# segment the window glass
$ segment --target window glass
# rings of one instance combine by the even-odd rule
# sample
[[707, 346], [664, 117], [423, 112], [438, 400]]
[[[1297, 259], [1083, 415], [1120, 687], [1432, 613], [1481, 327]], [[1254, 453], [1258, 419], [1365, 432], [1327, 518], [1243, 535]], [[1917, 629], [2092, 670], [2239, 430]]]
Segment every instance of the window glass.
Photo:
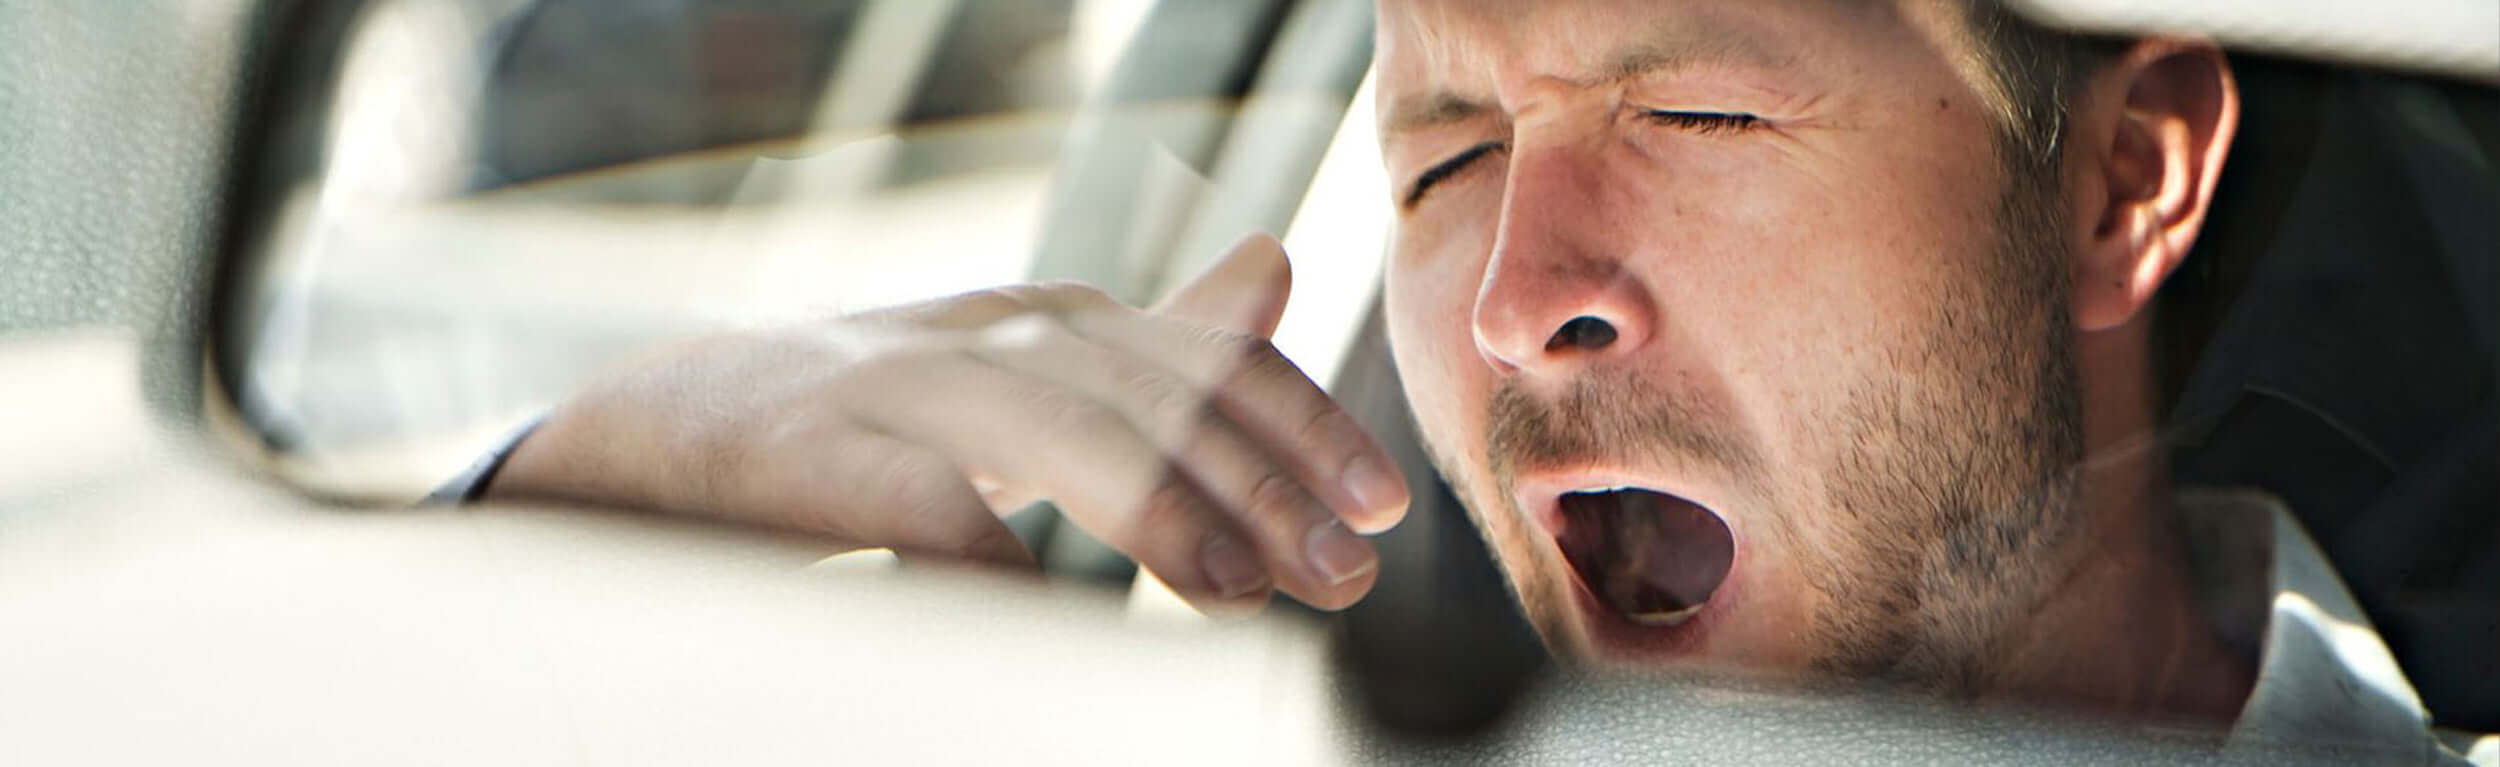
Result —
[[[1141, 302], [1252, 229], [1286, 233], [1325, 154], [1330, 191], [1312, 201], [1304, 278], [1281, 345], [1324, 380], [1372, 294], [1384, 212], [1367, 110], [1345, 114], [1369, 44], [1362, 3], [1181, 4], [1166, 9], [1146, 0], [468, 0], [376, 3], [344, 46], [319, 162], [282, 189], [279, 207], [248, 268], [237, 336], [244, 416], [302, 481], [360, 494], [409, 497], [442, 480], [516, 425], [639, 347], [708, 330], [828, 316], [1037, 278], [1078, 278]], [[1161, 43], [1130, 45], [1159, 12]], [[1313, 30], [1354, 7], [1352, 29]], [[1126, 212], [1105, 227], [1091, 211]]]

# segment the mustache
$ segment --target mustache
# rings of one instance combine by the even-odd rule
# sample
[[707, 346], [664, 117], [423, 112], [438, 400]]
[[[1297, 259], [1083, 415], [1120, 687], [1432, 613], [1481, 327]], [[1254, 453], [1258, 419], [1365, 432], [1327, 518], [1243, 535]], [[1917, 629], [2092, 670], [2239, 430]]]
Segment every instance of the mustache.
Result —
[[1557, 397], [1544, 398], [1528, 390], [1517, 379], [1505, 380], [1495, 390], [1488, 406], [1487, 464], [1507, 493], [1513, 478], [1524, 472], [1565, 469], [1589, 464], [1652, 463], [1677, 460], [1714, 464], [1750, 474], [1761, 464], [1751, 444], [1739, 438], [1727, 410], [1693, 392], [1664, 387], [1635, 372], [1591, 374], [1573, 381]]

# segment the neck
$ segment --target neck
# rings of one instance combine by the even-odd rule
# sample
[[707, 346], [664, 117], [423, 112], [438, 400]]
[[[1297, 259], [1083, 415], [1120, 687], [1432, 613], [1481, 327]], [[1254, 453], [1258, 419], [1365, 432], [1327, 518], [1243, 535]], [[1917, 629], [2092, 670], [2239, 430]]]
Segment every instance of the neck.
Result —
[[2078, 338], [2079, 369], [2083, 372], [2085, 458], [2077, 510], [2086, 519], [2066, 550], [2068, 567], [2011, 637], [1992, 698], [2053, 702], [2126, 717], [2226, 724], [2236, 717], [2254, 680], [2251, 663], [2228, 650], [2197, 604], [2159, 434], [2143, 317], [2124, 326]]

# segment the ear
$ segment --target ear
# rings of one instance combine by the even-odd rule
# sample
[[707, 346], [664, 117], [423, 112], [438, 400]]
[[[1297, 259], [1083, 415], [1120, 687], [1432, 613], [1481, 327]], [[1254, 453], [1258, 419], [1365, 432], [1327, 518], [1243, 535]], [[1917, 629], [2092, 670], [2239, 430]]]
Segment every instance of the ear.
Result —
[[2089, 78], [2070, 125], [2071, 152], [2083, 161], [2077, 223], [2085, 223], [2074, 275], [2073, 316], [2081, 331], [2107, 330], [2127, 323], [2149, 304], [2155, 292], [2186, 256], [2200, 230], [2239, 119], [2238, 91], [2227, 61], [2213, 42], [2199, 39], [2158, 37], [2141, 40]]

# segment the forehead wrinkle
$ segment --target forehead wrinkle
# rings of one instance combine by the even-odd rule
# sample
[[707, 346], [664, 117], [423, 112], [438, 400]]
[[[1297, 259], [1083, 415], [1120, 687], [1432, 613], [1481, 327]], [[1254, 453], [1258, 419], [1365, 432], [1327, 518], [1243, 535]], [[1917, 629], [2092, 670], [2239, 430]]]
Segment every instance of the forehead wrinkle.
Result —
[[1701, 66], [1734, 65], [1776, 69], [1792, 64], [1796, 59], [1795, 55], [1776, 53], [1751, 35], [1723, 33], [1734, 27], [1718, 27], [1709, 34], [1692, 29], [1687, 25], [1671, 21], [1658, 24], [1655, 30], [1638, 41], [1617, 48], [1596, 71], [1593, 78], [1572, 81], [1574, 85], [1589, 86], [1617, 83]]
[[[1398, 31], [1385, 24], [1380, 29], [1385, 39], [1401, 31], [1411, 36], [1411, 46], [1383, 39], [1380, 50], [1410, 50], [1416, 60], [1400, 63], [1428, 86], [1424, 92], [1400, 96], [1384, 95], [1382, 134], [1391, 135], [1466, 121], [1496, 109], [1501, 82], [1515, 76], [1559, 82], [1582, 88], [1610, 85], [1695, 67], [1724, 65], [1777, 69], [1795, 64], [1798, 54], [1775, 49], [1745, 25], [1707, 17], [1662, 13], [1648, 20], [1648, 29], [1627, 43], [1612, 31], [1621, 25], [1568, 22], [1553, 15], [1585, 11], [1585, 6], [1536, 4], [1528, 14], [1486, 14], [1487, 7], [1507, 4], [1427, 0], [1403, 4], [1409, 13]], [[1482, 73], [1477, 82], [1491, 84], [1496, 93], [1469, 93], [1451, 84], [1472, 69]], [[1606, 50], [1594, 56], [1584, 52]]]

